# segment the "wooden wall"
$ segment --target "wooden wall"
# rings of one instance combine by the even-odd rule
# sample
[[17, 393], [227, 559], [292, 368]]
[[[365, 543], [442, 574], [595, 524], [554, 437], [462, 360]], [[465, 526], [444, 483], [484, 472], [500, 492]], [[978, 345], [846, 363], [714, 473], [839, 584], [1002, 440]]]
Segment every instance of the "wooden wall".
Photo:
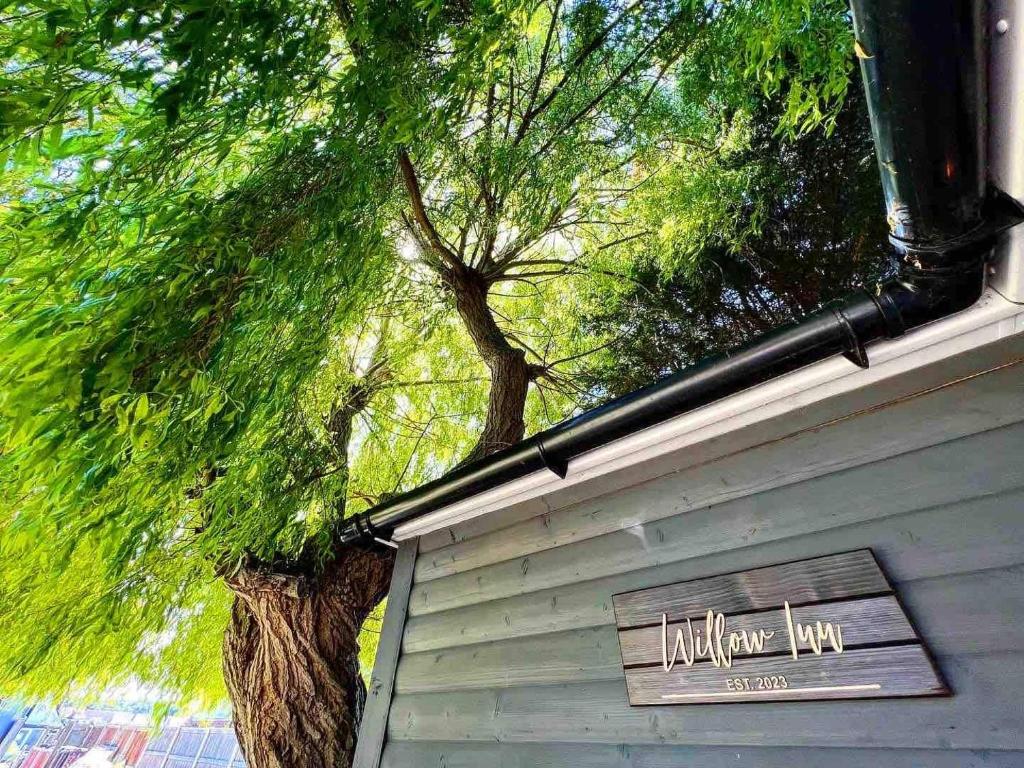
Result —
[[[420, 539], [389, 710], [382, 766], [651, 768], [740, 766], [918, 767], [1024, 766], [1024, 366], [1013, 365], [734, 454], [488, 532], [477, 527], [439, 532]], [[955, 694], [948, 699], [712, 705], [630, 708], [624, 688], [610, 596], [616, 593], [862, 547], [872, 547]]]

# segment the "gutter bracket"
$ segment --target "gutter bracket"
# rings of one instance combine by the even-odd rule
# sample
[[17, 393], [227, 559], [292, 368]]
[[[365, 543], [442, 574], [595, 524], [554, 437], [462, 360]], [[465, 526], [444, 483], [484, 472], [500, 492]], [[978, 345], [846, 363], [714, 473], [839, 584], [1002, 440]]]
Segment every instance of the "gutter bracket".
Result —
[[353, 525], [360, 535], [363, 540], [367, 542], [372, 541], [380, 545], [397, 550], [400, 546], [389, 538], [383, 538], [383, 533], [373, 525], [368, 515], [358, 514], [353, 519]]
[[536, 446], [543, 465], [561, 479], [565, 479], [568, 473], [568, 460], [558, 458], [548, 453], [545, 449], [541, 440], [536, 440]]
[[842, 355], [863, 370], [869, 368], [870, 364], [866, 348], [863, 342], [859, 337], [846, 315], [840, 309], [832, 309], [845, 336], [846, 348]]

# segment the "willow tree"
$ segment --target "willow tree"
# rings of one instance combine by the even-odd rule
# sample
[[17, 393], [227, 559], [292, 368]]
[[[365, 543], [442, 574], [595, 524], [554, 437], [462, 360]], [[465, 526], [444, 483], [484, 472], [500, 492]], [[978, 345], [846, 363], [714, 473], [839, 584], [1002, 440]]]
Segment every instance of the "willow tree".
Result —
[[[391, 561], [385, 550], [339, 546], [336, 535], [346, 515], [522, 438], [525, 431], [570, 414], [584, 394], [577, 373], [615, 339], [582, 330], [584, 283], [628, 280], [644, 248], [690, 252], [701, 227], [722, 225], [751, 198], [742, 178], [719, 184], [724, 159], [750, 145], [749, 114], [762, 93], [786, 100], [779, 130], [797, 132], [831, 122], [846, 92], [851, 49], [844, 7], [833, 0], [619, 2], [611, 0], [362, 1], [17, 0], [1, 5], [0, 142], [5, 154], [0, 203], [0, 387], [0, 568], [0, 685], [30, 695], [96, 688], [133, 677], [188, 699], [219, 696], [222, 678], [209, 661], [221, 659], [242, 748], [252, 766], [343, 766], [349, 763], [364, 695], [358, 661], [360, 628], [386, 591]], [[668, 170], [689, 189], [682, 206]]]

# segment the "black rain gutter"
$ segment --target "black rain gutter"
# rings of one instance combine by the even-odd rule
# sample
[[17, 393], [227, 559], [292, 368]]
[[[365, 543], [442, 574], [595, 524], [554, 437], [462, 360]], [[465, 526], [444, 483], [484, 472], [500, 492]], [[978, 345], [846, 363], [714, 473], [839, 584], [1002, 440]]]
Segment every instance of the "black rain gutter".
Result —
[[736, 350], [712, 358], [542, 432], [346, 520], [340, 536], [343, 543], [387, 541], [398, 525], [502, 484], [545, 469], [565, 478], [569, 460], [600, 446], [823, 359], [842, 353], [858, 366], [868, 367], [867, 343], [895, 338], [918, 326], [970, 307], [983, 292], [985, 268], [997, 233], [1023, 219], [1010, 199], [986, 189], [986, 77], [984, 0], [852, 0], [854, 28], [895, 255], [899, 262], [898, 276], [868, 292], [860, 292], [769, 333]]

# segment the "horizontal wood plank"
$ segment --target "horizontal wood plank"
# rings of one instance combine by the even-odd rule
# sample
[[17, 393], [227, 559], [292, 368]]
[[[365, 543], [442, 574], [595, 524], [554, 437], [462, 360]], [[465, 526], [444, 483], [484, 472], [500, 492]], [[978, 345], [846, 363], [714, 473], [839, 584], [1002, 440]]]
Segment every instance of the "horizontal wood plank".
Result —
[[939, 666], [955, 695], [945, 698], [862, 701], [807, 702], [749, 703], [679, 707], [629, 707], [623, 681], [396, 696], [390, 713], [389, 738], [394, 741], [423, 740], [449, 740], [495, 742], [579, 742], [645, 745], [662, 744], [837, 747], [882, 747], [930, 749], [1024, 750], [1024, 731], [1021, 727], [1020, 692], [1024, 686], [1024, 654], [1016, 653], [939, 657]]
[[617, 625], [620, 629], [658, 624], [665, 613], [673, 620], [698, 619], [711, 607], [718, 612], [729, 614], [781, 607], [786, 600], [795, 605], [890, 592], [891, 588], [869, 550], [855, 551], [763, 567], [614, 595], [613, 602]]
[[468, 646], [403, 656], [398, 669], [397, 688], [399, 692], [417, 692], [503, 686], [542, 685], [563, 682], [595, 681], [622, 678], [622, 665], [615, 631], [609, 627], [597, 627], [510, 641]]
[[[818, 620], [838, 623], [841, 627], [843, 644], [847, 647], [870, 644], [880, 644], [914, 640], [916, 636], [899, 603], [894, 596], [885, 596], [791, 608], [793, 619], [804, 624], [812, 624]], [[726, 632], [756, 632], [761, 629], [772, 636], [764, 641], [763, 654], [789, 653], [790, 648], [785, 617], [781, 610], [727, 616]], [[628, 666], [662, 664], [662, 648], [663, 630], [660, 626], [621, 631], [618, 636], [623, 664]], [[686, 631], [686, 625], [680, 621], [667, 624], [668, 649], [672, 648], [677, 630]], [[803, 639], [796, 639], [799, 650], [810, 650], [810, 644]], [[700, 618], [691, 625], [704, 632], [704, 622]]]
[[[841, 548], [872, 547], [893, 583], [923, 578], [1009, 566], [1021, 562], [1024, 551], [1024, 526], [1020, 525], [1020, 509], [1024, 508], [1024, 490], [1007, 492], [855, 525], [800, 535], [742, 549], [746, 564], [752, 567], [829, 553]], [[736, 568], [736, 550], [729, 550], [664, 565], [487, 602], [432, 615], [413, 617], [407, 623], [404, 648], [407, 653], [610, 624], [614, 623], [611, 594], [695, 578]], [[1003, 476], [996, 465], [991, 474], [991, 485], [998, 487]], [[586, 568], [587, 551], [580, 549], [576, 561], [581, 569]]]
[[417, 768], [424, 766], [451, 768], [700, 768], [795, 768], [799, 766], [826, 768], [1018, 768], [1024, 765], [1024, 753], [987, 750], [974, 751], [952, 750], [819, 748], [815, 749], [790, 748], [673, 746], [593, 745], [575, 743], [519, 744], [460, 742], [396, 742], [387, 745], [382, 768]]
[[490, 513], [478, 516], [451, 526], [424, 534], [419, 538], [421, 557], [425, 563], [429, 561], [428, 553], [446, 547], [499, 530], [503, 530], [524, 521], [552, 511], [542, 497], [529, 499]]
[[[1008, 466], [990, 461], [993, 452], [1024, 453], [1024, 424], [851, 470], [662, 520], [643, 524], [595, 538], [587, 538], [547, 551], [413, 586], [410, 614], [418, 616], [563, 585], [768, 543], [811, 532], [836, 528], [970, 498], [980, 493], [995, 493], [1024, 486], [1024, 464]], [[651, 503], [670, 508], [690, 490], [672, 485], [647, 499], [641, 489], [626, 509], [607, 506], [597, 516], [633, 520], [635, 510]]]

